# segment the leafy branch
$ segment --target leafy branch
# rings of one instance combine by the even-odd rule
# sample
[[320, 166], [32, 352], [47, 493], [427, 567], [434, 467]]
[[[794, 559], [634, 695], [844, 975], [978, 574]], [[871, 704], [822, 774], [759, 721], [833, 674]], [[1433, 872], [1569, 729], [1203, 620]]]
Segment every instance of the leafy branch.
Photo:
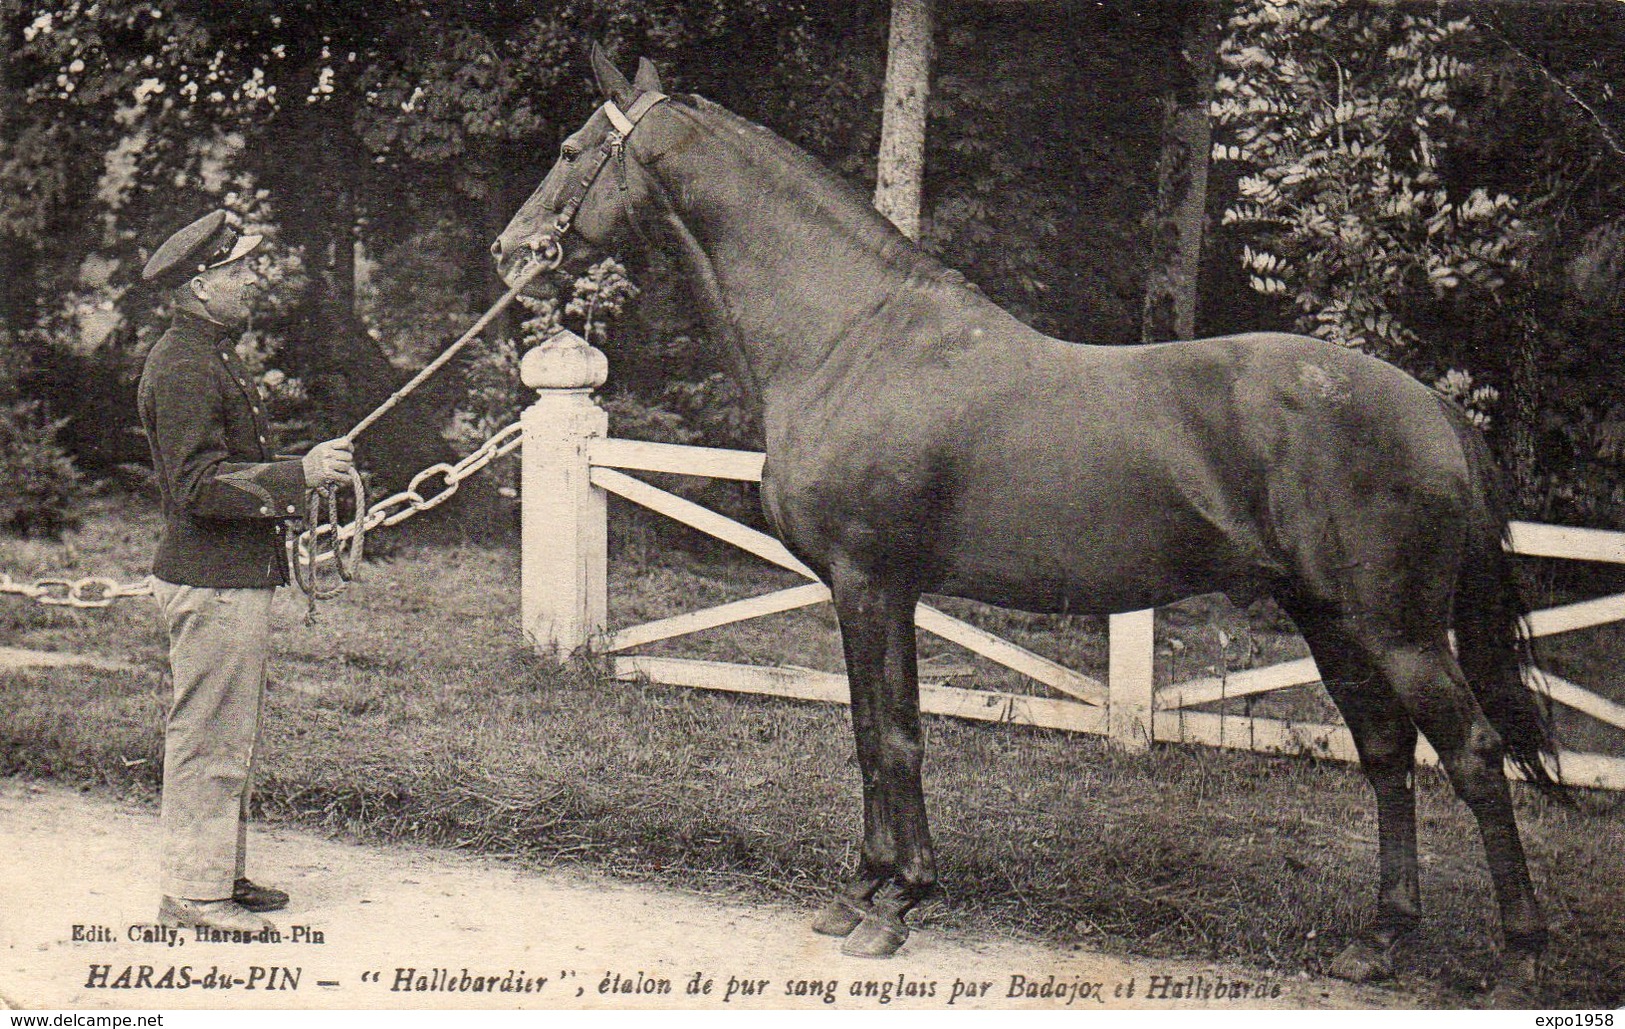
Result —
[[[1438, 373], [1448, 368], [1425, 333], [1425, 311], [1458, 293], [1491, 304], [1519, 270], [1524, 236], [1514, 198], [1478, 187], [1454, 193], [1444, 183], [1443, 164], [1458, 117], [1452, 91], [1472, 67], [1462, 56], [1475, 28], [1469, 19], [1407, 14], [1390, 7], [1323, 0], [1252, 0], [1236, 10], [1219, 54], [1221, 68], [1211, 109], [1216, 125], [1213, 158], [1239, 165], [1238, 198], [1223, 213], [1222, 224], [1244, 236], [1241, 258], [1253, 290], [1288, 304], [1300, 331]], [[1488, 404], [1495, 396], [1457, 375], [1447, 387], [1468, 404]]]

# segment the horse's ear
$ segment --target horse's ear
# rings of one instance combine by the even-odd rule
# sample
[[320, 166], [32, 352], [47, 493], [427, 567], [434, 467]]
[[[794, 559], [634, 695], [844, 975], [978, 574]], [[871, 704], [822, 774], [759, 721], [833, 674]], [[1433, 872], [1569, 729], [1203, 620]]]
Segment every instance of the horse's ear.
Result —
[[645, 57], [640, 57], [637, 70], [633, 82], [634, 87], [641, 92], [651, 92], [664, 93], [657, 71], [652, 61]]
[[634, 98], [634, 89], [622, 73], [617, 69], [599, 43], [595, 40], [592, 46], [590, 61], [596, 82], [601, 94], [623, 107], [628, 106]]

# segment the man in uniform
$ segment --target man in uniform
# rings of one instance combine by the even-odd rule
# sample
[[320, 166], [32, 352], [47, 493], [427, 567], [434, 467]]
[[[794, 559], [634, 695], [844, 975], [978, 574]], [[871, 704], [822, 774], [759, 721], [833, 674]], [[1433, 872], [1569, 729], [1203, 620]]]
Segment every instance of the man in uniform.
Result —
[[144, 268], [143, 279], [172, 292], [175, 320], [147, 357], [138, 392], [139, 413], [151, 450], [165, 520], [153, 567], [153, 586], [168, 628], [174, 694], [166, 718], [162, 811], [163, 854], [160, 922], [256, 933], [270, 924], [257, 913], [286, 907], [287, 893], [255, 884], [245, 875], [246, 828], [267, 666], [272, 598], [276, 587], [286, 583], [281, 530], [283, 521], [298, 516], [306, 487], [347, 480], [352, 464], [351, 444], [343, 438], [319, 444], [302, 458], [274, 460], [261, 393], [235, 351], [258, 277], [247, 258], [261, 237], [239, 234], [217, 210], [178, 231], [158, 248]]

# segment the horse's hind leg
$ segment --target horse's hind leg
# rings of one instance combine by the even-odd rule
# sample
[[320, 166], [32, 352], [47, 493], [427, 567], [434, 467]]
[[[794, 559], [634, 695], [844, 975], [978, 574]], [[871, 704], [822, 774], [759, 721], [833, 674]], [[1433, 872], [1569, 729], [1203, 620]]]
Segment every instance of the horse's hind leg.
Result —
[[1330, 973], [1338, 978], [1359, 982], [1387, 979], [1392, 973], [1391, 953], [1396, 944], [1416, 927], [1420, 919], [1414, 788], [1414, 757], [1418, 732], [1388, 683], [1353, 638], [1330, 622], [1297, 612], [1294, 616], [1310, 647], [1328, 691], [1351, 732], [1365, 774], [1375, 794], [1378, 818], [1379, 864], [1378, 908], [1375, 923], [1351, 942], [1331, 964]]
[[934, 888], [936, 877], [934, 855], [928, 830], [921, 778], [923, 748], [919, 712], [913, 611], [919, 591], [840, 560], [831, 568], [832, 594], [840, 623], [851, 693], [851, 709], [864, 795], [864, 843], [857, 876], [819, 915], [813, 927], [819, 932], [848, 936], [842, 952], [852, 955], [881, 957], [893, 955], [909, 934], [902, 917]]
[[1502, 971], [1494, 1002], [1526, 1002], [1535, 982], [1536, 962], [1546, 945], [1547, 929], [1535, 895], [1517, 825], [1505, 772], [1502, 740], [1481, 709], [1446, 641], [1388, 648], [1377, 661], [1412, 718], [1438, 754], [1456, 792], [1469, 807], [1478, 822], [1499, 907], [1505, 946]]

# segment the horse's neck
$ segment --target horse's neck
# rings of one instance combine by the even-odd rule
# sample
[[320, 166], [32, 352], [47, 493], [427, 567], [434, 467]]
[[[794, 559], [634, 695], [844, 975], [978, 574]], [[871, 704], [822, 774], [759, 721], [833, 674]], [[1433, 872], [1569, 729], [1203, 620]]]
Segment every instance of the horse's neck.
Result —
[[652, 170], [664, 199], [667, 234], [686, 268], [713, 333], [737, 349], [746, 385], [762, 397], [767, 390], [791, 388], [823, 363], [833, 348], [863, 346], [862, 325], [910, 284], [911, 273], [937, 268], [860, 200], [822, 180], [805, 160], [763, 130], [724, 116], [720, 110], [709, 116], [685, 110], [695, 129], [688, 143], [664, 154]]

